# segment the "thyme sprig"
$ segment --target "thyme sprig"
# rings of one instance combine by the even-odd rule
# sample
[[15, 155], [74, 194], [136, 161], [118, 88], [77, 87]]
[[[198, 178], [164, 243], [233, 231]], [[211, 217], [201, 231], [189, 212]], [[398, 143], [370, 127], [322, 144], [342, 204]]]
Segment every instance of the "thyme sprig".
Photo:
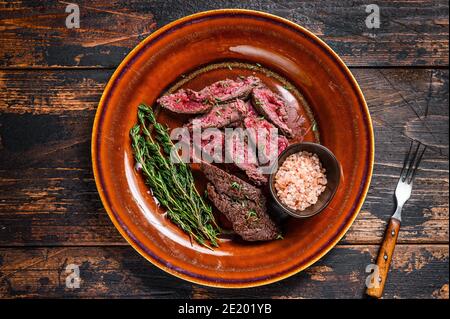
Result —
[[[171, 151], [174, 146], [168, 132], [168, 128], [157, 122], [154, 114], [151, 108], [144, 104], [138, 106], [138, 124], [132, 127], [130, 133], [135, 160], [140, 165], [147, 184], [151, 189], [153, 194], [160, 204], [166, 208], [168, 218], [177, 225], [193, 239], [200, 244], [209, 248], [218, 246], [217, 239], [221, 228], [216, 224], [211, 208], [203, 199], [195, 187], [192, 173], [189, 166], [181, 160], [178, 154]], [[155, 132], [150, 132], [149, 125], [153, 128]], [[178, 157], [174, 160], [173, 156]]]

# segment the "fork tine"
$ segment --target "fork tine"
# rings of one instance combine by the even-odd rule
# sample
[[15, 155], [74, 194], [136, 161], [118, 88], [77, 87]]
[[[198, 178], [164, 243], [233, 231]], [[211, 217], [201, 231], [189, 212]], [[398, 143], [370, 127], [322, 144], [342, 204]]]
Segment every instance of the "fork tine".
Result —
[[[405, 176], [403, 180], [404, 181], [406, 181], [409, 177], [412, 171], [413, 166], [417, 158], [420, 146], [421, 145], [420, 142], [417, 141], [417, 146], [416, 146], [411, 159], [410, 159], [408, 164], [407, 167], [407, 171]], [[414, 140], [413, 143], [415, 142]]]
[[405, 157], [402, 169], [400, 174], [400, 178], [403, 182], [406, 177], [407, 176], [403, 174], [406, 172], [407, 174], [408, 169], [407, 169], [411, 152], [413, 148], [414, 140], [412, 140], [410, 144], [410, 147], [406, 157]]
[[407, 182], [408, 184], [412, 183], [414, 179], [417, 172], [417, 170], [419, 166], [424, 154], [427, 148], [427, 146], [426, 145], [422, 145], [424, 146], [416, 162], [415, 163], [414, 167], [412, 168], [412, 172], [410, 177]]

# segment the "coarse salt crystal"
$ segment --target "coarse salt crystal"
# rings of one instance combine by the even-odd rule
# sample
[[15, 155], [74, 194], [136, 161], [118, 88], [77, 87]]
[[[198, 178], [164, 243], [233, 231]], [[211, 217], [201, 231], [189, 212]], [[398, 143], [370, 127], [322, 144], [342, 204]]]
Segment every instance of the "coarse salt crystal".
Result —
[[295, 210], [303, 211], [308, 207], [317, 203], [318, 198], [322, 192], [326, 189], [327, 179], [325, 175], [326, 171], [323, 167], [317, 155], [304, 151], [290, 155], [283, 163], [275, 176], [275, 187], [277, 195], [282, 203]]

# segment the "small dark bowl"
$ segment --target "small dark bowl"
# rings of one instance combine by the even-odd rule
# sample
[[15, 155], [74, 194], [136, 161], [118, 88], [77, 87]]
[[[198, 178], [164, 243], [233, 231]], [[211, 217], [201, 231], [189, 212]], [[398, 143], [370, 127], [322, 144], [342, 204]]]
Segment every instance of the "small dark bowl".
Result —
[[280, 216], [277, 216], [281, 219], [290, 216], [298, 218], [306, 218], [311, 217], [321, 212], [330, 202], [334, 196], [339, 185], [341, 172], [340, 166], [338, 161], [332, 152], [327, 148], [319, 144], [306, 142], [289, 145], [278, 157], [278, 167], [280, 167], [288, 156], [301, 151], [306, 151], [317, 155], [326, 171], [327, 183], [325, 191], [320, 195], [316, 204], [310, 206], [302, 211], [294, 210], [283, 204], [276, 194], [275, 183], [275, 176], [278, 170], [273, 170], [272, 174], [270, 174], [269, 181], [270, 192], [272, 197], [274, 200], [272, 205]]

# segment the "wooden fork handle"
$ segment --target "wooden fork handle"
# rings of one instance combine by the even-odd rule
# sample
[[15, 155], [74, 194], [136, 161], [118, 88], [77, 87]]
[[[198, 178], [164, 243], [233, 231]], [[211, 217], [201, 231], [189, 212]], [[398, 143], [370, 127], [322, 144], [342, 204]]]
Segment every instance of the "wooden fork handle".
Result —
[[372, 297], [379, 298], [381, 297], [383, 292], [390, 266], [395, 247], [397, 240], [400, 228], [400, 221], [394, 218], [391, 218], [388, 225], [382, 244], [378, 253], [377, 261], [378, 271], [378, 276], [375, 269], [375, 275], [372, 283], [372, 287], [366, 289], [366, 294]]

